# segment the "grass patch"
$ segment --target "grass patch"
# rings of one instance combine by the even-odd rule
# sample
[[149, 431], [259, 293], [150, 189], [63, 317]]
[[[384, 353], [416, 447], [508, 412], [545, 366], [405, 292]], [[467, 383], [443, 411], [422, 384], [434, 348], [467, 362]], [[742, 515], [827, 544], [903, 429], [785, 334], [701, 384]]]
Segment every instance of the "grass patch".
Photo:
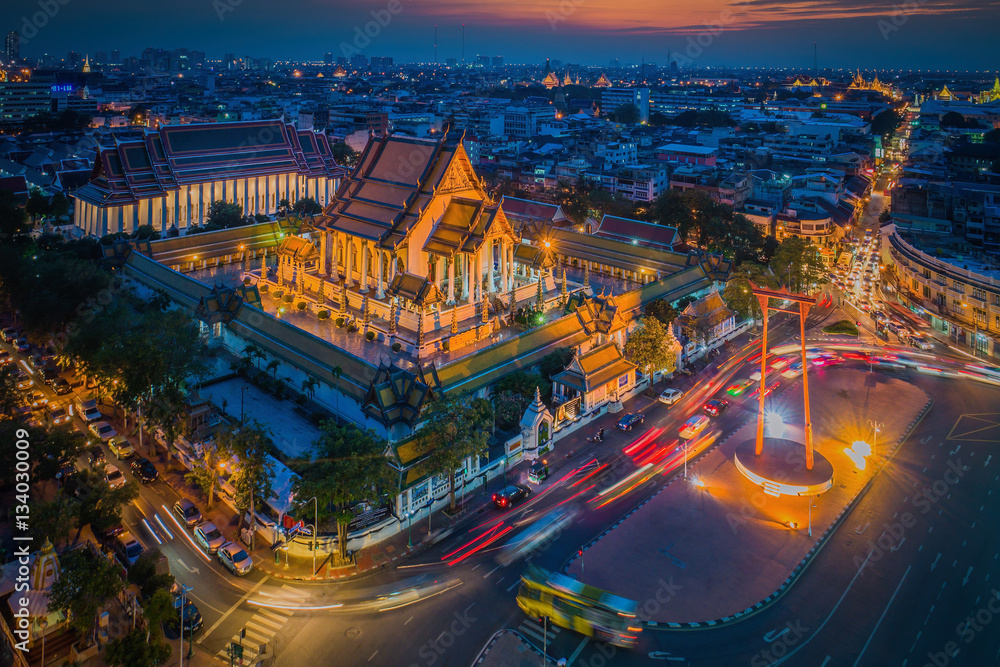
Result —
[[823, 332], [829, 334], [840, 334], [854, 336], [859, 336], [859, 331], [855, 323], [848, 320], [842, 320], [823, 328]]

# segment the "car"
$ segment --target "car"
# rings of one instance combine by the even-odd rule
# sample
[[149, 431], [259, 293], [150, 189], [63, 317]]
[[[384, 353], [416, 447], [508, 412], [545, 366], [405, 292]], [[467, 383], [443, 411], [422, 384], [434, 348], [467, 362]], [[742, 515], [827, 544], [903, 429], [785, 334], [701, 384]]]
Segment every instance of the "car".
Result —
[[128, 531], [123, 531], [116, 536], [114, 542], [114, 547], [115, 555], [124, 567], [128, 568], [135, 564], [135, 563], [144, 551], [142, 544]]
[[16, 387], [19, 389], [27, 389], [34, 386], [34, 382], [32, 378], [26, 373], [20, 370], [16, 376]]
[[125, 528], [121, 521], [119, 521], [108, 527], [97, 531], [97, 536], [103, 543], [109, 543], [118, 535], [124, 532]]
[[225, 568], [235, 575], [242, 576], [248, 573], [252, 568], [252, 562], [250, 557], [243, 548], [233, 542], [227, 542], [218, 549], [217, 556]]
[[88, 461], [91, 466], [95, 468], [103, 468], [107, 462], [103, 448], [99, 445], [95, 445], [88, 448]]
[[748, 378], [748, 379], [741, 380], [733, 383], [728, 387], [726, 391], [729, 395], [736, 396], [740, 396], [754, 383], [753, 379]]
[[108, 440], [108, 447], [112, 454], [119, 460], [127, 459], [136, 454], [132, 445], [124, 436], [116, 435]]
[[31, 367], [36, 370], [40, 370], [44, 366], [47, 361], [45, 357], [42, 352], [36, 352], [30, 356], [28, 362]]
[[[779, 383], [775, 382], [765, 387], [764, 393], [764, 398], [771, 394], [778, 385]], [[760, 387], [758, 387], [753, 393], [754, 396], [759, 397], [760, 393]]]
[[69, 422], [70, 417], [66, 409], [63, 407], [54, 406], [50, 405], [48, 411], [48, 417], [50, 422], [54, 425], [61, 425]]
[[812, 361], [815, 366], [826, 367], [842, 363], [843, 358], [836, 354], [832, 353], [828, 353], [816, 358]]
[[13, 359], [9, 351], [5, 350], [0, 350], [0, 364], [5, 364], [9, 363], [13, 361]]
[[683, 396], [683, 392], [677, 389], [671, 388], [667, 388], [658, 396], [658, 401], [667, 405], [673, 405]]
[[761, 373], [759, 369], [754, 371], [749, 375], [749, 379], [753, 382], [760, 382], [761, 378]]
[[107, 442], [113, 437], [117, 435], [117, 433], [113, 426], [103, 421], [96, 421], [98, 422], [91, 423], [88, 428], [95, 436], [99, 437], [102, 441]]
[[537, 461], [530, 467], [527, 478], [529, 483], [539, 484], [548, 478], [549, 470], [545, 461]]
[[130, 467], [133, 473], [140, 482], [144, 484], [152, 483], [158, 476], [158, 471], [154, 465], [147, 459], [143, 457], [137, 457], [132, 462]]
[[51, 386], [57, 395], [65, 395], [72, 392], [72, 388], [68, 381], [61, 377], [57, 377], [52, 381]]
[[781, 373], [782, 376], [788, 378], [793, 378], [797, 377], [801, 375], [803, 371], [802, 362], [797, 362], [792, 364]]
[[201, 512], [193, 502], [187, 499], [181, 499], [174, 503], [173, 508], [174, 513], [189, 527], [195, 526], [202, 522], [203, 518]]
[[492, 500], [498, 508], [505, 509], [512, 507], [519, 502], [527, 498], [530, 494], [530, 489], [523, 485], [516, 484], [510, 485], [492, 495]]
[[59, 376], [60, 372], [58, 368], [52, 365], [46, 365], [41, 368], [41, 373], [43, 380], [46, 384], [51, 386]]
[[781, 356], [776, 358], [771, 361], [770, 367], [774, 370], [781, 370], [788, 367], [792, 361], [789, 358]]
[[643, 423], [645, 417], [640, 413], [626, 413], [617, 423], [617, 428], [627, 432], [632, 430], [632, 428]]
[[727, 409], [729, 404], [728, 401], [720, 399], [711, 399], [703, 407], [704, 412], [708, 415], [716, 417], [722, 414]]
[[15, 327], [4, 327], [0, 332], [0, 336], [4, 342], [12, 342], [18, 338], [20, 334], [19, 330]]
[[175, 594], [173, 600], [173, 605], [177, 613], [177, 617], [173, 623], [174, 628], [178, 628], [183, 622], [183, 629], [186, 634], [191, 635], [203, 626], [203, 619], [197, 607], [189, 598], [184, 600], [183, 614], [181, 610], [182, 598], [180, 594]]
[[195, 541], [203, 548], [210, 553], [216, 553], [221, 546], [227, 542], [227, 541], [213, 522], [209, 521], [205, 521], [194, 528], [194, 533]]
[[710, 419], [704, 415], [695, 415], [686, 421], [679, 430], [680, 437], [684, 439], [690, 439], [695, 437], [703, 431], [708, 426]]
[[19, 337], [12, 342], [16, 350], [20, 353], [27, 353], [30, 349], [30, 344], [27, 339], [23, 337]]
[[108, 483], [113, 490], [121, 487], [127, 482], [121, 470], [116, 465], [107, 465], [105, 468], [105, 476]]
[[44, 407], [48, 404], [48, 399], [41, 391], [33, 391], [28, 398], [33, 409], [40, 409]]
[[918, 335], [910, 336], [910, 343], [922, 350], [931, 350], [932, 348], [931, 344], [923, 337]]

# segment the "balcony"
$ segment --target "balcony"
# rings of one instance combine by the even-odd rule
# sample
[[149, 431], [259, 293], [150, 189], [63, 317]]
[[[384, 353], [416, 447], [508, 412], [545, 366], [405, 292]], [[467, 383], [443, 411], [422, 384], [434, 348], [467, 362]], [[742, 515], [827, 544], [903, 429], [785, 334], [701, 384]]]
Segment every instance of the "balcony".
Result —
[[963, 302], [970, 306], [979, 308], [982, 310], [986, 310], [987, 304], [985, 300], [970, 295], [963, 298]]

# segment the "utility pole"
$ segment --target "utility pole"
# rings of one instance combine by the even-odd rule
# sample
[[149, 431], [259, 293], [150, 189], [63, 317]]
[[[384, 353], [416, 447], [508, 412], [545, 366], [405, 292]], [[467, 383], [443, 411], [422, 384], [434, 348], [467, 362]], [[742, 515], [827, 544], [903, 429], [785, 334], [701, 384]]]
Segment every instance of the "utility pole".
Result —
[[[183, 667], [184, 659], [184, 651], [183, 644], [184, 636], [185, 614], [186, 609], [187, 593], [191, 591], [192, 587], [182, 584], [181, 585], [180, 626], [180, 646], [179, 650], [180, 658], [179, 666]], [[191, 638], [189, 633], [189, 643]]]

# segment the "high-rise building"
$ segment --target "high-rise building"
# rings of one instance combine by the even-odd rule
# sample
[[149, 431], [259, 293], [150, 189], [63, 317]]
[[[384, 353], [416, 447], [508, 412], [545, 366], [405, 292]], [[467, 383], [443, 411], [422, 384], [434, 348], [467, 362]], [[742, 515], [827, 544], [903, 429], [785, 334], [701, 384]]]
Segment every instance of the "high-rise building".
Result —
[[492, 59], [492, 66], [496, 68], [503, 67], [504, 63], [504, 56], [494, 56]]
[[328, 52], [324, 53], [324, 63], [325, 65], [329, 65], [333, 64], [333, 55], [331, 52]]
[[392, 67], [394, 62], [392, 57], [374, 56], [370, 60], [371, 68], [373, 72], [384, 72]]
[[10, 126], [19, 124], [28, 118], [51, 110], [51, 82], [32, 81], [30, 82], [0, 82], [0, 126]]
[[122, 63], [120, 50], [111, 50], [110, 64], [120, 64]]
[[8, 63], [12, 63], [20, 58], [19, 52], [20, 40], [20, 34], [16, 31], [12, 30], [7, 33], [5, 43], [5, 57]]
[[67, 54], [66, 63], [67, 68], [72, 69], [76, 69], [80, 62], [80, 57], [78, 53], [74, 51], [72, 51]]
[[356, 54], [351, 57], [350, 62], [351, 67], [360, 70], [365, 69], [368, 65], [368, 59], [366, 55], [360, 54]]
[[106, 52], [101, 51], [97, 51], [94, 56], [93, 63], [99, 65], [104, 65], [108, 64], [108, 57]]
[[476, 65], [480, 67], [487, 68], [490, 66], [490, 56], [478, 55], [476, 57]]

